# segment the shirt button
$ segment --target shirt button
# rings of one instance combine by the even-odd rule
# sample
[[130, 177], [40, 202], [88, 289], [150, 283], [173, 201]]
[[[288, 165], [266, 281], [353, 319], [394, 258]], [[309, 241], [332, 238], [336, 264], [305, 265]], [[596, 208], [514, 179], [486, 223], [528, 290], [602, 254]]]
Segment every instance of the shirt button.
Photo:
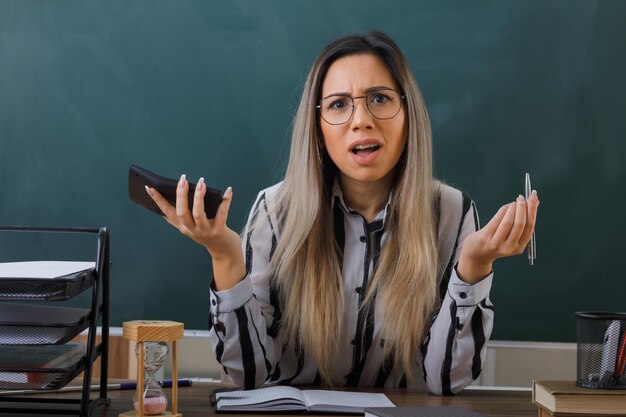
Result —
[[354, 345], [356, 345], [356, 339], [352, 339], [354, 340], [351, 340], [351, 344]]
[[360, 239], [361, 242], [365, 243], [367, 240], [368, 239], [364, 236], [361, 236]]
[[465, 299], [467, 298], [467, 294], [465, 292], [461, 292], [459, 295], [461, 299]]
[[356, 293], [361, 294], [362, 294], [363, 290], [363, 288], [361, 287], [357, 287], [355, 290]]
[[211, 299], [211, 303], [214, 307], [216, 305], [216, 301], [214, 298], [212, 301]]

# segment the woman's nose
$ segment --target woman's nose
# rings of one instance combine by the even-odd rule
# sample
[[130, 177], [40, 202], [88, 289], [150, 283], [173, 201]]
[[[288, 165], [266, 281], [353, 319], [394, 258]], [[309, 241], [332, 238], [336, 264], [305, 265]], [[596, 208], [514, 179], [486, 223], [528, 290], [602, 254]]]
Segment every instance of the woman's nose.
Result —
[[373, 126], [373, 117], [367, 108], [365, 102], [363, 98], [358, 98], [354, 100], [354, 110], [352, 119], [351, 123], [351, 127], [354, 129], [364, 128]]

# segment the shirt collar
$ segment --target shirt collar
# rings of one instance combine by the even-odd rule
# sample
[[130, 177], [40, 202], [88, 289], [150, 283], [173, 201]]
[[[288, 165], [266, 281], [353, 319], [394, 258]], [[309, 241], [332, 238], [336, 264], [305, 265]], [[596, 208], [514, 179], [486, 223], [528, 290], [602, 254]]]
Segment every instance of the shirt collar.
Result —
[[[344, 199], [342, 190], [337, 177], [336, 176], [333, 182], [332, 194], [331, 209], [334, 208], [335, 204], [339, 204], [341, 209], [347, 214], [355, 215], [359, 215], [356, 211], [347, 206]], [[378, 213], [374, 219], [370, 224], [379, 223], [382, 229], [387, 222], [387, 218], [390, 211], [391, 204], [393, 193], [392, 189], [389, 194], [387, 202], [382, 210]]]

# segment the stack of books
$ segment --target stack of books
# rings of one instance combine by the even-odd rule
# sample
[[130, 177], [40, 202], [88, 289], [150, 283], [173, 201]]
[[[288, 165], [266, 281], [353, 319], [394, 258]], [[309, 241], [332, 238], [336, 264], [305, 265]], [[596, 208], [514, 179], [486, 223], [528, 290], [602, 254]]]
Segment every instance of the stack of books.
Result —
[[570, 416], [574, 417], [609, 416], [626, 416], [626, 390], [611, 390], [587, 388], [583, 388], [576, 386], [574, 381], [554, 381], [542, 380], [533, 382], [533, 403], [539, 407], [539, 417], [549, 417]]

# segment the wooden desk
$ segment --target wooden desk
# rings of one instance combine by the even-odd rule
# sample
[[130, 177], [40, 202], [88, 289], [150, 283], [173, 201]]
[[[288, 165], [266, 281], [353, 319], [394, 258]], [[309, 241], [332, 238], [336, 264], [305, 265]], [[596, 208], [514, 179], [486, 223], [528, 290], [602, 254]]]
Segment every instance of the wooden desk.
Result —
[[[453, 397], [440, 397], [421, 392], [403, 389], [367, 390], [362, 391], [384, 392], [396, 406], [423, 406], [450, 405], [473, 410], [491, 417], [524, 417], [537, 416], [537, 407], [531, 403], [531, 392], [495, 391], [487, 391], [467, 390]], [[212, 390], [224, 386], [219, 384], [196, 383], [191, 387], [179, 387], [179, 411], [185, 417], [209, 417], [217, 415], [209, 400]], [[93, 417], [117, 417], [119, 413], [133, 409], [132, 401], [135, 392], [131, 390], [110, 390], [109, 397], [112, 401], [108, 407], [101, 407], [96, 410]], [[66, 397], [74, 393], [64, 393], [62, 394], [41, 394], [37, 396]], [[261, 417], [263, 414], [243, 414], [240, 416], [253, 417]], [[166, 394], [171, 401], [171, 389], [165, 389]], [[219, 416], [234, 417], [239, 415], [230, 414], [218, 414]], [[276, 417], [277, 413], [270, 416]], [[92, 391], [92, 396], [96, 395]]]

